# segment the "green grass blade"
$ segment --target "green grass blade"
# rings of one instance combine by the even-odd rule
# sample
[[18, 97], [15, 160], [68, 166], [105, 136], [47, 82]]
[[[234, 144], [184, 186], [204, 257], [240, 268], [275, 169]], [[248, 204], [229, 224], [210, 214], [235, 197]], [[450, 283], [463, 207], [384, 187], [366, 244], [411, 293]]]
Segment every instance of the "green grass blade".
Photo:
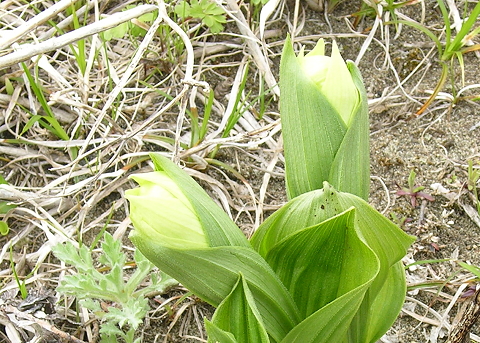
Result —
[[449, 13], [447, 9], [443, 0], [437, 0], [440, 9], [442, 14], [443, 19], [445, 26], [445, 32], [446, 38], [445, 36], [446, 43], [446, 47], [445, 51], [447, 51], [448, 47], [451, 42], [451, 23], [449, 17]]
[[[459, 50], [462, 46], [466, 45], [464, 40], [472, 28], [475, 24], [480, 13], [480, 1], [476, 5], [470, 14], [467, 20], [463, 23], [461, 28], [452, 42], [449, 45], [447, 40], [447, 46], [444, 60], [450, 58], [452, 54]], [[471, 35], [471, 39], [478, 32], [476, 28], [473, 35]], [[440, 1], [442, 0], [437, 0]]]
[[[435, 44], [437, 48], [439, 56], [443, 56], [443, 46], [439, 39], [438, 38], [432, 31], [428, 29], [424, 26], [418, 23], [410, 21], [404, 20], [398, 20], [398, 24], [399, 23], [410, 26], [422, 32], [428, 36]], [[391, 22], [387, 22], [388, 25]]]
[[68, 140], [71, 139], [56, 119], [53, 112], [46, 99], [41, 89], [39, 84], [36, 83], [32, 75], [28, 69], [25, 63], [21, 63], [22, 67], [29, 82], [31, 88], [41, 105], [43, 109], [47, 115], [47, 117], [43, 116], [46, 120], [50, 123], [51, 127], [46, 126], [50, 131], [58, 137], [64, 140]]

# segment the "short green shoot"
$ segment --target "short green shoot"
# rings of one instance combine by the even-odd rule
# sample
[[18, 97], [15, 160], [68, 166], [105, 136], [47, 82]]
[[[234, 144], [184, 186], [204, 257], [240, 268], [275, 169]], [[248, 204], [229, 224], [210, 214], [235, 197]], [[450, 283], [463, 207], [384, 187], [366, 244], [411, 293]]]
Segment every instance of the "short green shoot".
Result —
[[[8, 213], [11, 210], [17, 207], [17, 206], [6, 201], [0, 201], [0, 215], [4, 215]], [[8, 234], [9, 230], [9, 227], [6, 221], [2, 220], [0, 222], [0, 235], [4, 236]], [[8, 184], [8, 183], [0, 174], [0, 184]]]
[[213, 105], [214, 95], [213, 89], [208, 94], [204, 108], [204, 114], [200, 124], [200, 119], [198, 114], [198, 110], [196, 107], [190, 108], [190, 112], [187, 112], [190, 118], [191, 124], [191, 134], [190, 147], [193, 147], [201, 143], [204, 139], [207, 133], [209, 120]]
[[[163, 273], [152, 272], [153, 265], [136, 249], [133, 262], [127, 262], [125, 254], [121, 248], [121, 242], [113, 238], [110, 234], [106, 232], [101, 243], [101, 254], [99, 258], [100, 267], [94, 262], [91, 250], [83, 244], [79, 249], [70, 242], [54, 246], [52, 250], [56, 257], [77, 270], [77, 274], [65, 276], [56, 290], [63, 294], [76, 297], [81, 305], [91, 311], [103, 321], [100, 330], [101, 342], [117, 342], [118, 338], [122, 338], [127, 343], [139, 343], [141, 338], [135, 338], [135, 332], [142, 323], [149, 309], [147, 294], [151, 292], [163, 293], [169, 288], [178, 284], [175, 280]], [[126, 278], [125, 269], [129, 266], [136, 266], [135, 271]], [[143, 285], [148, 275], [150, 280], [148, 287]]]
[[408, 216], [398, 216], [393, 212], [391, 212], [390, 215], [392, 219], [392, 222], [396, 224], [398, 227], [403, 228], [404, 228], [407, 223], [412, 221], [412, 219], [407, 217]]
[[[84, 75], [86, 71], [87, 65], [86, 58], [86, 54], [85, 39], [82, 39], [76, 42], [76, 47], [70, 44], [70, 49], [74, 55], [79, 68], [82, 75]], [[83, 26], [80, 21], [77, 15], [76, 9], [73, 3], [71, 4], [70, 10], [73, 20], [73, 24], [75, 31]], [[85, 10], [84, 19], [84, 24], [86, 21], [88, 12]]]
[[26, 288], [25, 281], [25, 279], [21, 280], [17, 273], [15, 266], [15, 264], [13, 258], [13, 248], [14, 247], [10, 246], [10, 266], [21, 295], [22, 299], [24, 299], [28, 296], [28, 292]]

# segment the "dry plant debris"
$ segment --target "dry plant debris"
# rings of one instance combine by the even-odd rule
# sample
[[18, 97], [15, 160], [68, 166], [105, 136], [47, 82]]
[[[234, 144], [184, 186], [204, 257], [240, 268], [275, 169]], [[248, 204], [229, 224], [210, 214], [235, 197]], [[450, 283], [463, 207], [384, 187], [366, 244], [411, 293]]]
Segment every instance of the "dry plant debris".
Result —
[[[476, 171], [480, 169], [480, 137], [478, 57], [472, 51], [463, 56], [464, 67], [453, 67], [452, 79], [419, 117], [414, 115], [434, 90], [441, 75], [433, 42], [412, 26], [392, 23], [396, 19], [416, 22], [443, 37], [446, 28], [436, 1], [412, 1], [401, 3], [344, 0], [329, 13], [315, 12], [301, 1], [272, 1], [263, 9], [246, 1], [216, 2], [226, 15], [225, 28], [218, 34], [213, 34], [198, 20], [181, 20], [174, 15], [174, 1], [85, 1], [28, 1], [8, 0], [0, 2], [0, 168], [4, 182], [0, 182], [0, 200], [4, 206], [0, 239], [0, 341], [12, 342], [37, 341], [98, 342], [101, 323], [92, 312], [77, 307], [74, 297], [60, 297], [55, 288], [73, 270], [51, 255], [52, 247], [63, 242], [90, 247], [104, 229], [111, 233], [131, 259], [133, 247], [126, 237], [131, 227], [123, 191], [134, 186], [128, 175], [152, 169], [147, 159], [148, 151], [159, 151], [181, 163], [244, 229], [247, 236], [285, 200], [281, 130], [277, 106], [279, 53], [288, 32], [298, 44], [312, 46], [321, 37], [337, 39], [344, 56], [357, 62], [366, 82], [371, 113], [372, 203], [386, 213], [412, 219], [404, 228], [418, 237], [406, 261], [409, 294], [401, 317], [381, 342], [446, 342], [449, 330], [454, 329], [464, 290], [479, 279], [454, 261], [480, 265], [480, 239], [475, 200], [467, 188], [469, 160]], [[211, 316], [211, 309], [179, 286], [165, 294], [148, 294], [150, 310], [137, 335], [145, 342], [206, 342], [202, 316]], [[436, 200], [414, 209], [405, 199], [395, 197], [396, 183], [405, 184], [411, 169], [416, 171], [419, 185], [434, 185], [431, 190]], [[472, 9], [476, 3], [446, 0], [453, 24]], [[126, 35], [105, 39], [105, 30], [129, 24]], [[471, 339], [480, 342], [478, 326], [468, 327]], [[23, 301], [46, 291], [30, 309]], [[49, 297], [56, 299], [54, 314], [47, 310]], [[92, 258], [98, 258], [97, 246], [92, 246]], [[478, 37], [471, 36], [473, 46], [478, 45]]]

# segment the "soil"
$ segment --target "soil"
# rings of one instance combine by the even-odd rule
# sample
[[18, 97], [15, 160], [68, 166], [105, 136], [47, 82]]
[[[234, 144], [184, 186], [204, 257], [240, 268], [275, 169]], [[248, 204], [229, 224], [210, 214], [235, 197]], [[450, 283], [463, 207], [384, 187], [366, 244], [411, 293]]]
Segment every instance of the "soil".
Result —
[[[421, 114], [416, 113], [440, 80], [441, 67], [432, 41], [413, 27], [389, 25], [378, 31], [358, 65], [363, 76], [369, 99], [371, 128], [371, 203], [386, 216], [397, 222], [404, 230], [418, 238], [404, 260], [409, 290], [404, 308], [397, 321], [381, 341], [391, 343], [446, 342], [449, 327], [470, 299], [462, 296], [468, 284], [475, 284], [476, 278], [455, 261], [464, 261], [476, 266], [480, 265], [480, 216], [474, 209], [476, 204], [469, 187], [468, 164], [471, 160], [476, 170], [480, 170], [480, 121], [477, 89], [465, 90], [459, 98], [453, 95], [463, 89], [460, 69], [457, 62], [452, 70], [453, 82], [445, 85], [439, 97]], [[251, 148], [240, 145], [240, 139], [237, 146], [223, 146], [215, 157], [236, 172], [213, 165], [203, 169], [199, 163], [190, 165], [192, 174], [219, 203], [227, 204], [232, 216], [248, 236], [260, 221], [265, 218], [286, 201], [283, 166], [280, 158], [272, 165], [278, 155], [279, 145], [258, 144]], [[211, 318], [213, 309], [191, 294], [168, 310], [160, 304], [169, 299], [180, 299], [187, 291], [179, 286], [162, 295], [150, 298], [151, 311], [142, 329], [143, 342], [193, 342], [206, 341], [202, 317]], [[296, 33], [297, 40], [309, 50], [320, 37], [337, 40], [344, 58], [354, 60], [374, 24], [375, 16], [363, 17], [353, 31], [348, 27], [356, 21], [350, 15], [359, 10], [357, 1], [344, 1], [327, 15], [301, 5], [299, 21], [304, 21], [303, 29]], [[130, 223], [125, 219], [129, 209], [122, 199], [124, 190], [134, 185], [127, 181], [105, 192], [81, 223], [74, 226], [82, 233], [87, 245], [91, 243], [103, 226], [122, 237], [125, 246], [132, 247], [125, 234]], [[48, 240], [40, 227], [32, 227], [29, 233], [21, 235], [21, 224], [30, 221], [13, 216], [17, 223], [11, 225], [11, 232], [22, 238], [12, 248], [16, 256], [35, 253]], [[423, 24], [439, 33], [444, 25], [436, 1], [425, 1], [398, 8], [401, 15], [422, 22], [422, 6], [426, 6]], [[234, 49], [216, 59], [206, 79], [212, 86], [221, 84], [228, 77], [234, 77], [243, 51]], [[267, 40], [272, 71], [277, 76], [281, 43], [287, 32], [286, 18], [293, 22], [294, 4], [287, 5], [284, 14], [267, 28], [280, 30], [277, 36]], [[31, 286], [30, 290], [45, 287], [53, 294], [60, 274], [48, 266], [58, 266], [58, 261], [50, 256], [44, 263], [44, 280], [33, 279], [28, 274], [36, 264], [31, 259], [22, 274]], [[480, 84], [479, 57], [473, 53], [464, 54], [465, 86]], [[397, 190], [408, 187], [408, 177], [413, 170], [416, 174], [415, 185], [425, 187], [422, 191], [433, 197], [413, 197], [396, 195]], [[168, 113], [163, 115], [155, 130], [166, 135], [175, 131], [176, 116]], [[169, 150], [151, 140], [135, 146], [132, 139], [128, 153], [146, 152], [150, 150]], [[278, 100], [274, 96], [260, 125], [264, 127], [278, 119]], [[62, 331], [83, 337], [77, 326], [58, 318], [54, 322]], [[14, 175], [19, 164], [5, 158], [3, 176]], [[251, 199], [249, 186], [258, 202], [264, 193], [263, 212], [258, 213]], [[119, 203], [112, 219], [114, 225], [107, 225], [106, 213], [110, 211], [115, 200]], [[4, 278], [9, 275], [9, 257], [5, 255], [1, 263]], [[160, 96], [149, 106], [157, 108], [166, 105]], [[0, 246], [11, 244], [11, 234], [0, 238]], [[272, 171], [265, 194], [265, 172], [269, 167]], [[135, 121], [130, 117], [118, 130], [126, 129]], [[116, 153], [113, 149], [100, 157], [107, 161]], [[237, 33], [238, 29], [234, 23], [229, 23], [225, 29]], [[116, 172], [125, 164], [119, 162], [107, 171]], [[228, 88], [225, 96], [219, 96], [218, 101], [227, 106]], [[278, 143], [279, 133], [271, 129], [273, 141]], [[209, 38], [218, 41], [232, 38], [226, 35]], [[254, 82], [258, 77], [258, 68], [251, 67]], [[218, 123], [221, 119], [218, 113], [213, 113], [212, 122]], [[63, 215], [51, 214], [63, 225]], [[149, 113], [140, 114], [135, 120], [145, 120]], [[35, 186], [45, 186], [40, 175]], [[474, 327], [472, 333], [480, 336], [480, 327]], [[256, 93], [257, 81], [248, 86]], [[73, 199], [81, 203], [82, 192]], [[215, 63], [224, 66], [218, 71], [214, 69]], [[147, 167], [139, 164], [131, 170]], [[52, 173], [50, 164], [44, 173]], [[20, 301], [18, 290], [12, 293]], [[199, 151], [200, 160], [207, 156]], [[118, 182], [119, 178], [111, 177], [112, 182]], [[411, 264], [426, 260], [430, 263]], [[0, 321], [2, 331], [6, 322]], [[26, 186], [19, 181], [15, 186]], [[243, 130], [236, 128], [235, 134]], [[105, 184], [98, 182], [104, 190]]]

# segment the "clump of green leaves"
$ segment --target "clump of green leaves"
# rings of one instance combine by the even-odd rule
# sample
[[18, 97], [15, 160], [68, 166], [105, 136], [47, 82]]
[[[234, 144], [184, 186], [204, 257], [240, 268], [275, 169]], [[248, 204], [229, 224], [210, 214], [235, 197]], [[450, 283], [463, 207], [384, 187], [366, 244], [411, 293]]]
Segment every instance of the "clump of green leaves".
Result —
[[181, 0], [175, 7], [175, 13], [179, 16], [184, 19], [190, 18], [196, 18], [201, 20], [203, 24], [210, 28], [211, 33], [220, 33], [223, 29], [223, 25], [226, 21], [225, 11], [219, 6], [214, 2], [210, 0], [191, 0], [190, 3], [185, 0]]
[[[124, 268], [126, 264], [125, 254], [121, 250], [121, 242], [113, 238], [109, 233], [105, 233], [101, 245], [102, 254], [98, 260], [101, 266], [95, 265], [92, 256], [92, 250], [83, 244], [79, 249], [69, 242], [52, 247], [53, 254], [63, 262], [73, 266], [77, 270], [77, 274], [66, 276], [57, 288], [58, 292], [76, 297], [82, 306], [90, 310], [103, 321], [100, 330], [102, 343], [117, 342], [118, 337], [123, 338], [127, 343], [140, 342], [140, 338], [135, 339], [135, 332], [142, 323], [149, 309], [147, 294], [154, 291], [162, 293], [168, 288], [179, 283], [164, 273], [151, 273], [154, 266], [137, 249], [134, 256], [135, 272], [125, 281]], [[139, 288], [149, 273], [151, 281], [148, 286]]]
[[[217, 308], [211, 321], [205, 321], [209, 343], [257, 342], [262, 343], [346, 342], [365, 343], [376, 342], [391, 326], [401, 309], [406, 291], [405, 274], [401, 260], [414, 238], [408, 235], [367, 204], [369, 179], [368, 110], [366, 92], [358, 68], [352, 63], [345, 63], [334, 43], [331, 56], [325, 56], [325, 43], [321, 40], [311, 53], [296, 55], [288, 38], [282, 56], [280, 71], [282, 133], [284, 137], [285, 168], [289, 201], [260, 225], [249, 242], [242, 231], [193, 179], [171, 161], [159, 154], [150, 154], [155, 167], [155, 172], [131, 175], [140, 186], [124, 193], [130, 203], [130, 218], [135, 228], [129, 236], [135, 246], [162, 270], [173, 276], [196, 295]], [[236, 107], [243, 108], [238, 97]]]

